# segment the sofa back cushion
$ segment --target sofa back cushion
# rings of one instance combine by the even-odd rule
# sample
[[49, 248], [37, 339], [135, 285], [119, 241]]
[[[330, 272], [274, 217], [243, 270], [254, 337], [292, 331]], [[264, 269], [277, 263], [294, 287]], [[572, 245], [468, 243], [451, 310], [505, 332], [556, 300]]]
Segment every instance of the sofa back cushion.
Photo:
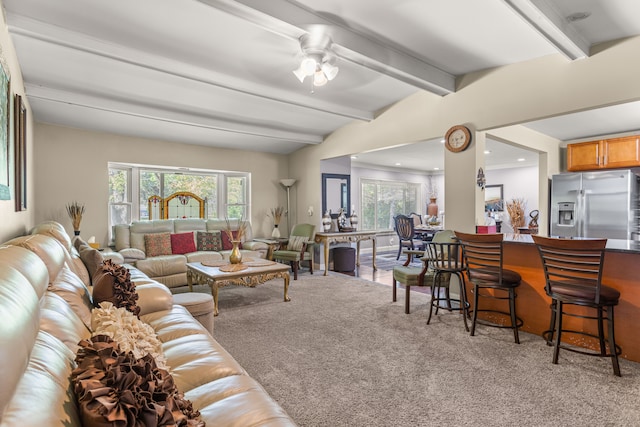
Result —
[[30, 236], [23, 236], [15, 238], [5, 243], [7, 245], [19, 246], [27, 249], [34, 253], [45, 263], [48, 273], [50, 282], [54, 280], [65, 265], [68, 256], [68, 252], [64, 248], [57, 240], [49, 236], [43, 235], [32, 235]]
[[185, 232], [183, 233], [175, 233], [170, 235], [171, 251], [172, 254], [184, 254], [194, 252], [196, 251], [196, 247], [194, 239], [194, 232]]
[[[138, 249], [144, 252], [146, 252], [144, 235], [148, 234], [163, 233], [171, 233], [175, 232], [174, 227], [174, 220], [153, 220], [151, 221], [140, 221], [132, 222], [129, 228], [130, 238], [129, 242], [131, 247]], [[119, 250], [123, 248], [115, 248]]]
[[[207, 231], [223, 231], [227, 229], [228, 225], [226, 220], [220, 219], [211, 219], [206, 221], [207, 227]], [[249, 241], [253, 240], [252, 230], [250, 222], [246, 221], [245, 233], [244, 236], [243, 241]], [[238, 221], [231, 221], [232, 228], [237, 228]]]
[[177, 233], [192, 231], [196, 232], [197, 231], [206, 231], [206, 220], [198, 218], [190, 218], [186, 219], [177, 219], [173, 220], [174, 224], [174, 231]]
[[69, 268], [64, 268], [53, 282], [48, 286], [48, 293], [53, 293], [64, 299], [76, 315], [80, 318], [88, 329], [91, 325], [91, 311], [93, 307], [91, 296], [87, 288], [77, 276]]
[[[230, 250], [233, 248], [233, 244], [227, 232], [222, 232], [221, 234], [222, 240], [222, 244], [223, 250]], [[237, 231], [232, 231], [233, 240], [236, 240], [237, 236]], [[242, 249], [242, 242], [237, 246], [241, 249]]]

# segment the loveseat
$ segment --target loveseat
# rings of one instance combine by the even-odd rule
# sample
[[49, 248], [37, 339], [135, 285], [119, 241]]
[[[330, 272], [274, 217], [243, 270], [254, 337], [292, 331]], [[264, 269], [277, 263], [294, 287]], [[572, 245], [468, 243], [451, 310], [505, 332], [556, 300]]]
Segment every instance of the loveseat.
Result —
[[[151, 278], [164, 284], [173, 291], [180, 287], [186, 287], [187, 283], [186, 273], [187, 269], [186, 264], [190, 262], [209, 262], [229, 257], [231, 250], [230, 244], [224, 231], [229, 225], [237, 230], [238, 226], [237, 221], [214, 220], [196, 219], [169, 219], [165, 220], [140, 221], [114, 226], [114, 237], [115, 251], [122, 255], [125, 262], [133, 265]], [[246, 222], [241, 251], [244, 257], [265, 258], [268, 251], [268, 244], [254, 240], [250, 223]], [[157, 244], [158, 239], [164, 239], [164, 244]], [[167, 238], [172, 243], [167, 247]], [[183, 239], [179, 244], [173, 243]], [[188, 242], [191, 238], [193, 245]]]
[[[94, 314], [102, 308], [93, 308], [91, 293], [79, 276], [87, 277], [86, 271], [75, 272], [85, 268], [62, 227], [52, 222], [34, 228], [36, 234], [16, 238], [0, 245], [0, 376], [0, 427], [82, 426], [85, 418], [75, 394], [79, 381], [71, 381], [77, 377], [79, 349], [101, 336], [91, 338], [92, 330], [101, 327]], [[289, 426], [296, 425], [279, 405], [264, 390], [182, 306], [174, 305], [168, 288], [134, 269], [130, 278], [135, 284], [140, 322], [152, 328], [154, 339], [159, 339], [163, 357], [173, 382], [163, 377], [165, 387], [175, 385], [198, 413], [198, 420], [209, 426]], [[121, 390], [102, 397], [116, 399], [124, 395]], [[149, 405], [146, 409], [161, 413], [161, 406]]]

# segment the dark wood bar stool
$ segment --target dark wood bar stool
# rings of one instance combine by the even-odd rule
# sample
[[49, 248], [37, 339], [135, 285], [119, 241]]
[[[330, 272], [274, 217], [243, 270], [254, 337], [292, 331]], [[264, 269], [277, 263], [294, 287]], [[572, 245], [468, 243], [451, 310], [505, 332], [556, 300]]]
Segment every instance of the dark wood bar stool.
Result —
[[[503, 234], [469, 234], [456, 231], [455, 234], [462, 246], [464, 261], [469, 280], [474, 286], [473, 290], [474, 296], [473, 317], [470, 335], [474, 336], [477, 323], [492, 327], [513, 329], [514, 341], [519, 344], [518, 328], [523, 325], [523, 321], [517, 317], [515, 301], [516, 295], [515, 289], [520, 285], [521, 277], [517, 272], [503, 268]], [[485, 298], [497, 300], [508, 300], [508, 311], [493, 309], [480, 309], [479, 298]], [[486, 312], [510, 317], [510, 324], [500, 324], [477, 318], [479, 312]]]
[[[551, 311], [550, 333], [546, 340], [554, 340], [553, 364], [558, 364], [559, 350], [561, 349], [592, 356], [611, 358], [614, 374], [621, 377], [618, 356], [622, 350], [615, 344], [614, 325], [614, 307], [619, 304], [620, 292], [608, 286], [602, 285], [601, 281], [606, 243], [607, 239], [573, 240], [542, 237], [533, 235], [533, 239], [539, 251], [544, 268], [546, 284], [545, 291], [552, 298]], [[561, 343], [563, 333], [583, 335], [597, 339], [599, 344], [599, 351], [591, 351], [573, 346], [565, 345]], [[563, 316], [568, 316], [596, 320], [598, 335], [587, 332], [563, 328]], [[593, 316], [566, 311], [564, 306], [577, 306], [595, 309], [597, 314]], [[605, 313], [608, 329], [606, 338], [604, 329]]]
[[[469, 316], [469, 304], [466, 300], [466, 289], [464, 275], [466, 269], [461, 252], [461, 244], [456, 241], [440, 242], [435, 240], [427, 244], [428, 256], [431, 261], [431, 265], [434, 271], [434, 277], [431, 289], [432, 296], [427, 324], [429, 325], [434, 307], [436, 316], [441, 306], [439, 301], [446, 301], [447, 305], [447, 310], [457, 310], [462, 311], [465, 330], [469, 331], [467, 319]], [[454, 299], [450, 298], [450, 279], [452, 275], [458, 276], [460, 286], [460, 295], [459, 299]], [[439, 296], [444, 283], [445, 297]], [[459, 307], [452, 307], [451, 301], [459, 303]], [[442, 276], [446, 276], [445, 280], [437, 280]]]

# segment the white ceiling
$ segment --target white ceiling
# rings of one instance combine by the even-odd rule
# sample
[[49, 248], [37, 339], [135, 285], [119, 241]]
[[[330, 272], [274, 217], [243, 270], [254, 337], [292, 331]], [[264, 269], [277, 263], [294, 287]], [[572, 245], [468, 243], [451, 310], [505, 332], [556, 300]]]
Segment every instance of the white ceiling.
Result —
[[[640, 34], [640, 1], [636, 0], [376, 0], [180, 0], [3, 0], [8, 26], [21, 65], [27, 93], [36, 120], [68, 126], [185, 143], [287, 154], [310, 144], [319, 144], [328, 133], [354, 120], [372, 120], [376, 112], [421, 89], [444, 95], [455, 90], [455, 78], [462, 74], [566, 51], [585, 56], [592, 44]], [[638, 129], [639, 103], [528, 123], [531, 128], [565, 140]], [[298, 37], [319, 32], [331, 36], [340, 72], [333, 81], [312, 91], [310, 83], [301, 84], [292, 73], [302, 57]], [[584, 11], [592, 14], [582, 21], [568, 22], [566, 16]], [[571, 42], [560, 48], [548, 39], [554, 34]], [[516, 11], [531, 11], [531, 23]], [[436, 140], [434, 150], [442, 150]]]

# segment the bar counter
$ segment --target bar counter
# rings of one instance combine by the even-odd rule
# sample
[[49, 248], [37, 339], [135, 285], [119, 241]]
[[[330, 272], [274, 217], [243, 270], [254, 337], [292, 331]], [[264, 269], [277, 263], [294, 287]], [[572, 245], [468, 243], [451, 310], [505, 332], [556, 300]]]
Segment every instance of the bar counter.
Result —
[[[640, 242], [612, 239], [607, 241], [602, 283], [618, 290], [621, 294], [619, 305], [614, 308], [616, 342], [622, 349], [621, 357], [640, 363], [640, 335], [637, 331], [640, 319]], [[545, 280], [542, 263], [537, 249], [530, 235], [518, 235], [504, 234], [504, 267], [518, 272], [522, 277], [521, 285], [517, 290], [516, 304], [518, 316], [525, 321], [521, 330], [539, 335], [549, 328], [551, 299], [545, 293]], [[571, 319], [567, 317], [565, 321], [574, 329], [596, 332], [596, 322], [592, 320]], [[588, 347], [593, 347], [583, 337], [573, 334], [572, 343]], [[586, 313], [594, 313], [594, 308]], [[467, 297], [473, 298], [472, 294]]]

